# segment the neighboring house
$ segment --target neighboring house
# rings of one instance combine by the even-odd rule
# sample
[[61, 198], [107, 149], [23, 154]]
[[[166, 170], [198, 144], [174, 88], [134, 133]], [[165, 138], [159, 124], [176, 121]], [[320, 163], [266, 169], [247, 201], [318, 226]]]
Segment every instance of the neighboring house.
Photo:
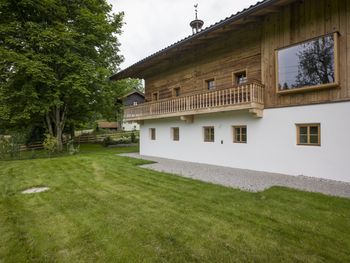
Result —
[[[123, 106], [125, 107], [130, 106], [130, 108], [136, 107], [141, 104], [145, 102], [145, 95], [141, 92], [137, 90], [134, 90], [123, 97], [121, 98]], [[122, 128], [125, 132], [126, 131], [140, 130], [140, 126], [137, 122], [133, 121], [126, 121], [128, 120], [123, 118], [122, 124]]]
[[99, 129], [103, 129], [113, 131], [117, 131], [119, 127], [117, 122], [101, 121], [97, 121], [97, 124]]
[[265, 0], [188, 37], [142, 60], [111, 77], [115, 80], [129, 77], [145, 79], [146, 103], [124, 108], [124, 120], [141, 122], [140, 141], [140, 154], [224, 166], [297, 175], [302, 175], [346, 181], [350, 181], [350, 17], [350, 2], [342, 0], [306, 0], [302, 1], [284, 0]]

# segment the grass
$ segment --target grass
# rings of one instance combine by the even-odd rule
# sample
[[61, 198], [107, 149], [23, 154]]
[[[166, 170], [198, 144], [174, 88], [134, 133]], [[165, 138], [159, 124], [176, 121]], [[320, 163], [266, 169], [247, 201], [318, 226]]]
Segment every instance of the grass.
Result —
[[[96, 145], [86, 145], [78, 156], [67, 156], [56, 158], [0, 162], [0, 262], [283, 262], [350, 262], [350, 200], [277, 187], [258, 193], [251, 193], [144, 169], [137, 166], [145, 161], [116, 156], [117, 153], [137, 150], [133, 148], [118, 148], [106, 149]], [[34, 186], [49, 186], [51, 191], [30, 195], [22, 195], [19, 191]]]

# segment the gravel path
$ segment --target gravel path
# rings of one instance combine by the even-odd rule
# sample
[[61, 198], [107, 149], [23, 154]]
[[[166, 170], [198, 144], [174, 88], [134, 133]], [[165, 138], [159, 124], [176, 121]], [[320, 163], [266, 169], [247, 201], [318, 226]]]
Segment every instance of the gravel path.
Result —
[[330, 195], [350, 198], [350, 183], [346, 183], [337, 181], [301, 176], [293, 176], [281, 174], [249, 170], [203, 164], [146, 156], [142, 156], [137, 153], [129, 153], [127, 154], [121, 154], [121, 156], [143, 159], [156, 162], [157, 163], [143, 165], [140, 167], [151, 169], [157, 171], [169, 173], [217, 184], [254, 192], [262, 191], [273, 186], [282, 186], [313, 192], [318, 192]]

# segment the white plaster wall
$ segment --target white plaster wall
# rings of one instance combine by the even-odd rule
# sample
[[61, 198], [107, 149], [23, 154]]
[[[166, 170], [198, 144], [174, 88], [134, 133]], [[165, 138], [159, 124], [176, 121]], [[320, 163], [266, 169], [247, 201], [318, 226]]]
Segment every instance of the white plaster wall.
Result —
[[[303, 175], [350, 182], [350, 102], [269, 109], [265, 109], [263, 118], [257, 119], [247, 112], [232, 112], [202, 115], [196, 115], [193, 124], [188, 124], [176, 118], [146, 121], [141, 127], [140, 138], [140, 154], [145, 155], [203, 163], [232, 167], [296, 175]], [[321, 123], [321, 146], [296, 146], [296, 123]], [[247, 144], [233, 143], [232, 125], [247, 125]], [[215, 143], [203, 142], [202, 126], [215, 126]], [[171, 139], [170, 127], [180, 127], [180, 141], [176, 142]], [[149, 128], [156, 128], [156, 141], [150, 140]]]

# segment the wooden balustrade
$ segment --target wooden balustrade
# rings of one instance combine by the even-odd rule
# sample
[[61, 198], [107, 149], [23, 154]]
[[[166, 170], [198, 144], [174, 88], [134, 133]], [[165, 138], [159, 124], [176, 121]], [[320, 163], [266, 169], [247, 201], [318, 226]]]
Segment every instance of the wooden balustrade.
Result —
[[237, 109], [262, 110], [264, 103], [264, 88], [262, 84], [255, 82], [225, 89], [220, 89], [206, 92], [160, 100], [127, 107], [124, 108], [124, 119], [127, 121], [135, 121], [147, 119], [152, 119], [165, 117], [180, 116], [184, 115], [205, 113], [209, 111], [214, 112], [233, 110]]

